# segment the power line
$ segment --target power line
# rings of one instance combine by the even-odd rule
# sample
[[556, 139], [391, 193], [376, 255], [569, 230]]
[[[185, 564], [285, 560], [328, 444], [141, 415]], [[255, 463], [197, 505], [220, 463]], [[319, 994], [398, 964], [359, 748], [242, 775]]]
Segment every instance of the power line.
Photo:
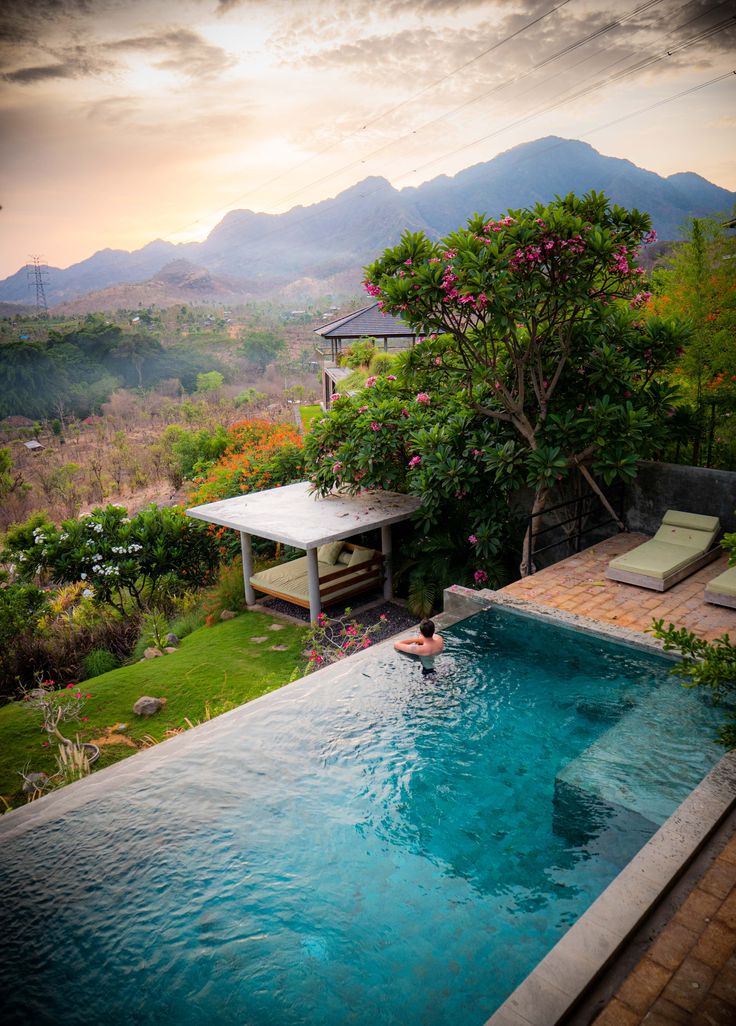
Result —
[[[263, 188], [287, 177], [307, 164], [363, 133], [366, 129], [388, 117], [462, 71], [471, 65], [524, 33], [568, 4], [571, 0], [563, 0], [543, 14], [538, 16], [512, 33], [488, 47], [470, 59], [393, 106], [368, 120], [358, 128], [322, 148], [275, 177], [261, 183], [249, 191], [230, 200], [227, 205], [231, 206], [258, 192]], [[203, 219], [199, 218], [188, 223], [181, 228], [168, 233], [169, 236], [177, 234], [199, 223]], [[662, 0], [650, 0], [649, 6]]]
[[[387, 149], [413, 136], [427, 128], [451, 116], [470, 105], [524, 79], [556, 60], [567, 55], [587, 43], [620, 26], [662, 2], [662, 0], [648, 0], [619, 18], [612, 21], [539, 61], [528, 70], [473, 97], [451, 110], [446, 112], [410, 131], [372, 150], [358, 158], [300, 187], [294, 191], [280, 198], [278, 205], [285, 203], [306, 191], [354, 168], [362, 165]], [[411, 97], [366, 123], [365, 128], [393, 112], [452, 76], [511, 39], [517, 37], [564, 5], [560, 4], [474, 57], [463, 65], [427, 86]], [[595, 89], [616, 81], [618, 77], [623, 77], [658, 61], [682, 48], [703, 40], [720, 29], [731, 20], [727, 20], [688, 41], [669, 52], [645, 59], [640, 65], [624, 70], [620, 74], [578, 94], [582, 96]], [[548, 112], [563, 103], [576, 97], [570, 97], [553, 104], [541, 111], [531, 113], [472, 143], [467, 144], [450, 153], [459, 152], [493, 136], [524, 123], [542, 113]], [[716, 10], [730, 0], [721, 0], [706, 11], [699, 11], [691, 18], [677, 26], [676, 32]], [[337, 145], [359, 133], [361, 129], [350, 134], [339, 141], [313, 155], [308, 160], [315, 158]], [[445, 154], [399, 177], [403, 178], [435, 163], [449, 154]], [[296, 169], [291, 169], [270, 182], [277, 181]], [[679, 10], [683, 10], [695, 1], [689, 0]], [[619, 58], [606, 67], [613, 66], [625, 58]], [[573, 67], [577, 67], [590, 58], [586, 57]], [[548, 78], [539, 85], [544, 85]]]
[[[575, 100], [588, 96], [604, 87], [617, 82], [635, 73], [645, 70], [662, 60], [680, 51], [705, 40], [736, 20], [736, 14], [715, 26], [656, 56], [643, 59], [633, 66], [591, 86], [587, 87], [544, 107], [521, 117], [489, 133], [430, 160], [395, 179], [400, 180], [410, 174], [415, 174], [438, 162], [488, 140], [509, 130], [520, 126], [540, 115], [545, 114]], [[730, 72], [723, 77], [729, 77]]]
[[[568, 96], [561, 98], [541, 109], [529, 113], [484, 136], [462, 145], [433, 158], [429, 161], [398, 176], [394, 181], [399, 181], [417, 173], [432, 165], [511, 129], [517, 127], [542, 114], [547, 113], [574, 100], [588, 95], [604, 87], [620, 81], [624, 78], [643, 70], [680, 51], [705, 40], [736, 20], [736, 14], [705, 30], [685, 41], [667, 50], [655, 55], [643, 58], [635, 64], [614, 75], [609, 77]], [[364, 162], [376, 153], [381, 151], [394, 143], [383, 146], [362, 158], [342, 167], [319, 179], [304, 186], [291, 196], [295, 195], [353, 167]], [[608, 31], [656, 4], [659, 0], [648, 0], [650, 1], [631, 11], [620, 19], [585, 37], [585, 41], [590, 41], [591, 37], [600, 35], [604, 30]], [[679, 31], [708, 14], [712, 13], [724, 4], [723, 0], [706, 11], [700, 11], [693, 17], [677, 26], [673, 31]], [[539, 63], [545, 65], [578, 47], [583, 41], [577, 41], [562, 50]], [[262, 233], [249, 241], [256, 242], [284, 229], [283, 225]], [[295, 225], [311, 220], [313, 216], [319, 216], [320, 212], [313, 214], [308, 214], [293, 223]], [[671, 102], [683, 93], [661, 101], [661, 103]], [[680, 8], [680, 10], [690, 6], [691, 0]], [[612, 63], [609, 67], [614, 65], [624, 58], [620, 58]], [[530, 72], [522, 74], [519, 78], [527, 77]], [[538, 84], [541, 88], [549, 78]], [[703, 86], [714, 84], [715, 79]], [[371, 195], [377, 190], [373, 190], [365, 195]], [[445, 117], [452, 113], [451, 111], [440, 117]], [[730, 77], [730, 73], [720, 79]], [[635, 113], [623, 117], [634, 116]], [[464, 107], [467, 103], [460, 105]], [[290, 195], [284, 198], [289, 199]], [[668, 35], [672, 35], [672, 31]]]
[[[346, 165], [332, 171], [318, 179], [311, 182], [281, 199], [279, 205], [299, 195], [304, 191], [362, 164], [387, 149], [452, 116], [461, 110], [507, 87], [523, 80], [560, 57], [565, 56], [587, 43], [621, 25], [632, 18], [658, 4], [662, 0], [649, 0], [625, 16], [600, 28], [542, 60], [524, 72], [496, 85], [490, 89], [471, 98], [453, 109], [433, 118], [414, 129], [374, 149]], [[573, 67], [576, 67], [590, 59], [589, 55]], [[625, 58], [618, 58], [614, 64]]]
[[[659, 107], [723, 81], [736, 75], [736, 71], [730, 71], [700, 84], [662, 99], [649, 106], [622, 116], [609, 123], [597, 126], [581, 134], [581, 138], [604, 129], [610, 125], [622, 122], [646, 112], [654, 107]], [[270, 229], [248, 240], [249, 245], [253, 244], [322, 216], [322, 211], [317, 210], [291, 222], [288, 226], [284, 225], [275, 225]], [[398, 176], [397, 181], [417, 172], [436, 160]], [[360, 198], [365, 199], [377, 193], [380, 188], [373, 188], [364, 193], [360, 194]], [[554, 142], [535, 154], [556, 148], [563, 143]], [[435, 159], [442, 160], [465, 148], [461, 147]]]

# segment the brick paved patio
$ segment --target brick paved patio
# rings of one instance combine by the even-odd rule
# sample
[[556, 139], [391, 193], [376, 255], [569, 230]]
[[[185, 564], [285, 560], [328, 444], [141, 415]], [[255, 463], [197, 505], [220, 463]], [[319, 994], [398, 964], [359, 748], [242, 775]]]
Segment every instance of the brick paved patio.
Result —
[[607, 1006], [594, 1020], [593, 1026], [680, 1026], [734, 1026], [736, 1022], [736, 835], [734, 835], [623, 983]]
[[673, 622], [679, 627], [686, 627], [701, 637], [711, 640], [725, 633], [736, 636], [736, 610], [705, 603], [703, 595], [706, 584], [726, 568], [728, 559], [725, 553], [717, 560], [663, 593], [609, 580], [605, 576], [605, 569], [611, 559], [630, 550], [648, 539], [642, 534], [622, 533], [508, 586], [502, 591], [513, 596], [620, 626], [642, 631], [650, 627], [653, 619], [663, 618], [666, 623]]

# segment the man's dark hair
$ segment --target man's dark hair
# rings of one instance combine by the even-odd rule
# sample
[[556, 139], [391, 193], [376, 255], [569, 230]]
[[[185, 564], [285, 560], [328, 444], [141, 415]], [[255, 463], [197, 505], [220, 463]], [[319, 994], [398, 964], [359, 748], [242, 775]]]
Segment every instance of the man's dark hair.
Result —
[[430, 638], [434, 635], [435, 629], [435, 625], [433, 621], [429, 619], [423, 619], [419, 626], [420, 633], [426, 638]]

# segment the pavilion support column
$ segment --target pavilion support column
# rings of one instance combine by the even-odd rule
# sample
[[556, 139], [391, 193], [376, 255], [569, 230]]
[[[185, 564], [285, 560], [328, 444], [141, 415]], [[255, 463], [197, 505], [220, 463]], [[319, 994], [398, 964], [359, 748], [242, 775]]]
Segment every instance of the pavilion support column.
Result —
[[308, 583], [310, 610], [310, 618], [312, 622], [316, 622], [321, 610], [317, 548], [312, 547], [306, 549], [308, 572]]
[[253, 575], [253, 565], [252, 542], [251, 535], [241, 531], [240, 533], [245, 597], [247, 606], [253, 605], [256, 600], [254, 589], [249, 580]]
[[390, 600], [393, 596], [393, 569], [392, 546], [392, 538], [391, 525], [386, 525], [381, 527], [381, 547], [384, 559], [384, 598]]

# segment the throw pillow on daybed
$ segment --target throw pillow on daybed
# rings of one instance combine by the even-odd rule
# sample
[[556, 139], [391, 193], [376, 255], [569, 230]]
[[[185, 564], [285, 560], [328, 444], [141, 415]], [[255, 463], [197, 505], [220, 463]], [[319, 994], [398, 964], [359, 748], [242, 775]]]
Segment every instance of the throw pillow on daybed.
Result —
[[343, 541], [338, 541], [331, 543], [327, 543], [318, 548], [318, 562], [335, 565], [343, 548]]
[[365, 548], [357, 547], [353, 550], [349, 565], [351, 567], [367, 562], [373, 558], [374, 554], [373, 550]]

